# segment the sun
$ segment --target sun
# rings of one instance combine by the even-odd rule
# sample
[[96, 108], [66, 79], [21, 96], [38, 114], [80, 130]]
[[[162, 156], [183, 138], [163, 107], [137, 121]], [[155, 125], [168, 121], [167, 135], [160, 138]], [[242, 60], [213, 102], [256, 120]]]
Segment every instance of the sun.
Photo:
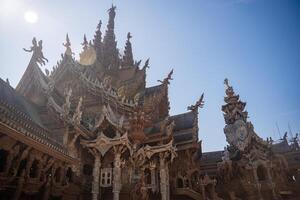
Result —
[[24, 18], [26, 22], [34, 24], [35, 23], [38, 21], [38, 16], [36, 12], [32, 11], [26, 11], [24, 14]]

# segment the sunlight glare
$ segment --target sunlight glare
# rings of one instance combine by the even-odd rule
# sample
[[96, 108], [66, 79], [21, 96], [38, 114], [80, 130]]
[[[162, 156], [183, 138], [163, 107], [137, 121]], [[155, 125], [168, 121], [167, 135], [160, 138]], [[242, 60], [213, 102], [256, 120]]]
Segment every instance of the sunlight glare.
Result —
[[24, 18], [26, 22], [31, 23], [36, 23], [38, 20], [38, 16], [36, 12], [32, 11], [26, 11], [24, 14]]

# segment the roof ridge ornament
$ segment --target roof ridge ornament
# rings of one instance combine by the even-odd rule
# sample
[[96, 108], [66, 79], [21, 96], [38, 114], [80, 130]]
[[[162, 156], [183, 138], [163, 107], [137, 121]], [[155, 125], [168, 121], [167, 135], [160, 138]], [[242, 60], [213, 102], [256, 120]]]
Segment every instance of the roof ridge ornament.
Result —
[[66, 37], [66, 43], [63, 43], [63, 46], [66, 47], [65, 55], [71, 56], [74, 55], [74, 54], [71, 49], [70, 46], [71, 48], [71, 43], [67, 32]]
[[169, 85], [170, 84], [170, 80], [173, 80], [172, 76], [174, 71], [173, 69], [172, 69], [167, 76], [167, 77], [162, 80], [158, 80], [159, 83], [160, 81], [160, 83]]
[[142, 69], [145, 70], [146, 68], [150, 68], [149, 63], [150, 58], [148, 58], [145, 62], [145, 63]]
[[199, 106], [201, 108], [203, 108], [204, 104], [204, 99], [203, 101], [204, 97], [204, 93], [202, 93], [202, 94], [197, 102], [193, 105], [188, 106], [187, 109], [187, 110], [194, 111], [198, 111]]
[[48, 59], [44, 57], [42, 50], [42, 40], [39, 40], [38, 44], [37, 41], [35, 37], [33, 37], [32, 41], [32, 45], [29, 50], [28, 50], [24, 48], [23, 49], [24, 51], [29, 52], [33, 52], [32, 56], [31, 61], [33, 61], [41, 65], [41, 66], [46, 64], [45, 61], [48, 62]]

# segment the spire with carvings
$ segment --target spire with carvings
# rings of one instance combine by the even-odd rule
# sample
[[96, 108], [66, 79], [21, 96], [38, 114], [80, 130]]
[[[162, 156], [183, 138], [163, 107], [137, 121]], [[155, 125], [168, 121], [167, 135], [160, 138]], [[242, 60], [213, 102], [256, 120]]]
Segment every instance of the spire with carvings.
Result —
[[117, 48], [117, 43], [115, 39], [114, 26], [114, 21], [116, 13], [116, 11], [115, 13], [116, 7], [112, 5], [112, 7], [108, 10], [109, 16], [109, 18], [106, 33], [103, 40], [103, 62], [104, 66], [110, 69], [117, 68], [119, 68], [119, 52]]
[[93, 45], [95, 49], [98, 61], [99, 60], [101, 60], [103, 51], [102, 34], [101, 29], [102, 21], [100, 20], [95, 33], [93, 41]]
[[225, 123], [228, 124], [232, 124], [236, 121], [241, 119], [242, 120], [245, 122], [247, 122], [248, 112], [244, 110], [246, 105], [246, 103], [241, 101], [239, 98], [239, 95], [236, 95], [234, 91], [232, 86], [230, 86], [227, 77], [224, 81], [224, 83], [226, 87], [226, 95], [224, 98], [224, 100], [226, 104], [222, 106], [222, 110], [224, 114]]
[[133, 55], [132, 50], [132, 45], [130, 41], [130, 40], [132, 37], [130, 33], [130, 31], [127, 35], [127, 39], [125, 47], [125, 49], [122, 62], [122, 67], [129, 67], [134, 65]]

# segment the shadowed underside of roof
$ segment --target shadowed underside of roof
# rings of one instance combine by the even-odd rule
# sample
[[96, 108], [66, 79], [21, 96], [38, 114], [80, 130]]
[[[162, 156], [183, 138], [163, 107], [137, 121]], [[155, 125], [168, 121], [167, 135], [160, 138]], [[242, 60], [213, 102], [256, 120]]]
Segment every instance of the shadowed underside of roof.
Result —
[[38, 112], [38, 106], [30, 102], [24, 97], [20, 95], [10, 86], [4, 81], [1, 78], [0, 80], [0, 100], [16, 108], [31, 118], [33, 122], [44, 128], [45, 128], [42, 123], [39, 117]]

